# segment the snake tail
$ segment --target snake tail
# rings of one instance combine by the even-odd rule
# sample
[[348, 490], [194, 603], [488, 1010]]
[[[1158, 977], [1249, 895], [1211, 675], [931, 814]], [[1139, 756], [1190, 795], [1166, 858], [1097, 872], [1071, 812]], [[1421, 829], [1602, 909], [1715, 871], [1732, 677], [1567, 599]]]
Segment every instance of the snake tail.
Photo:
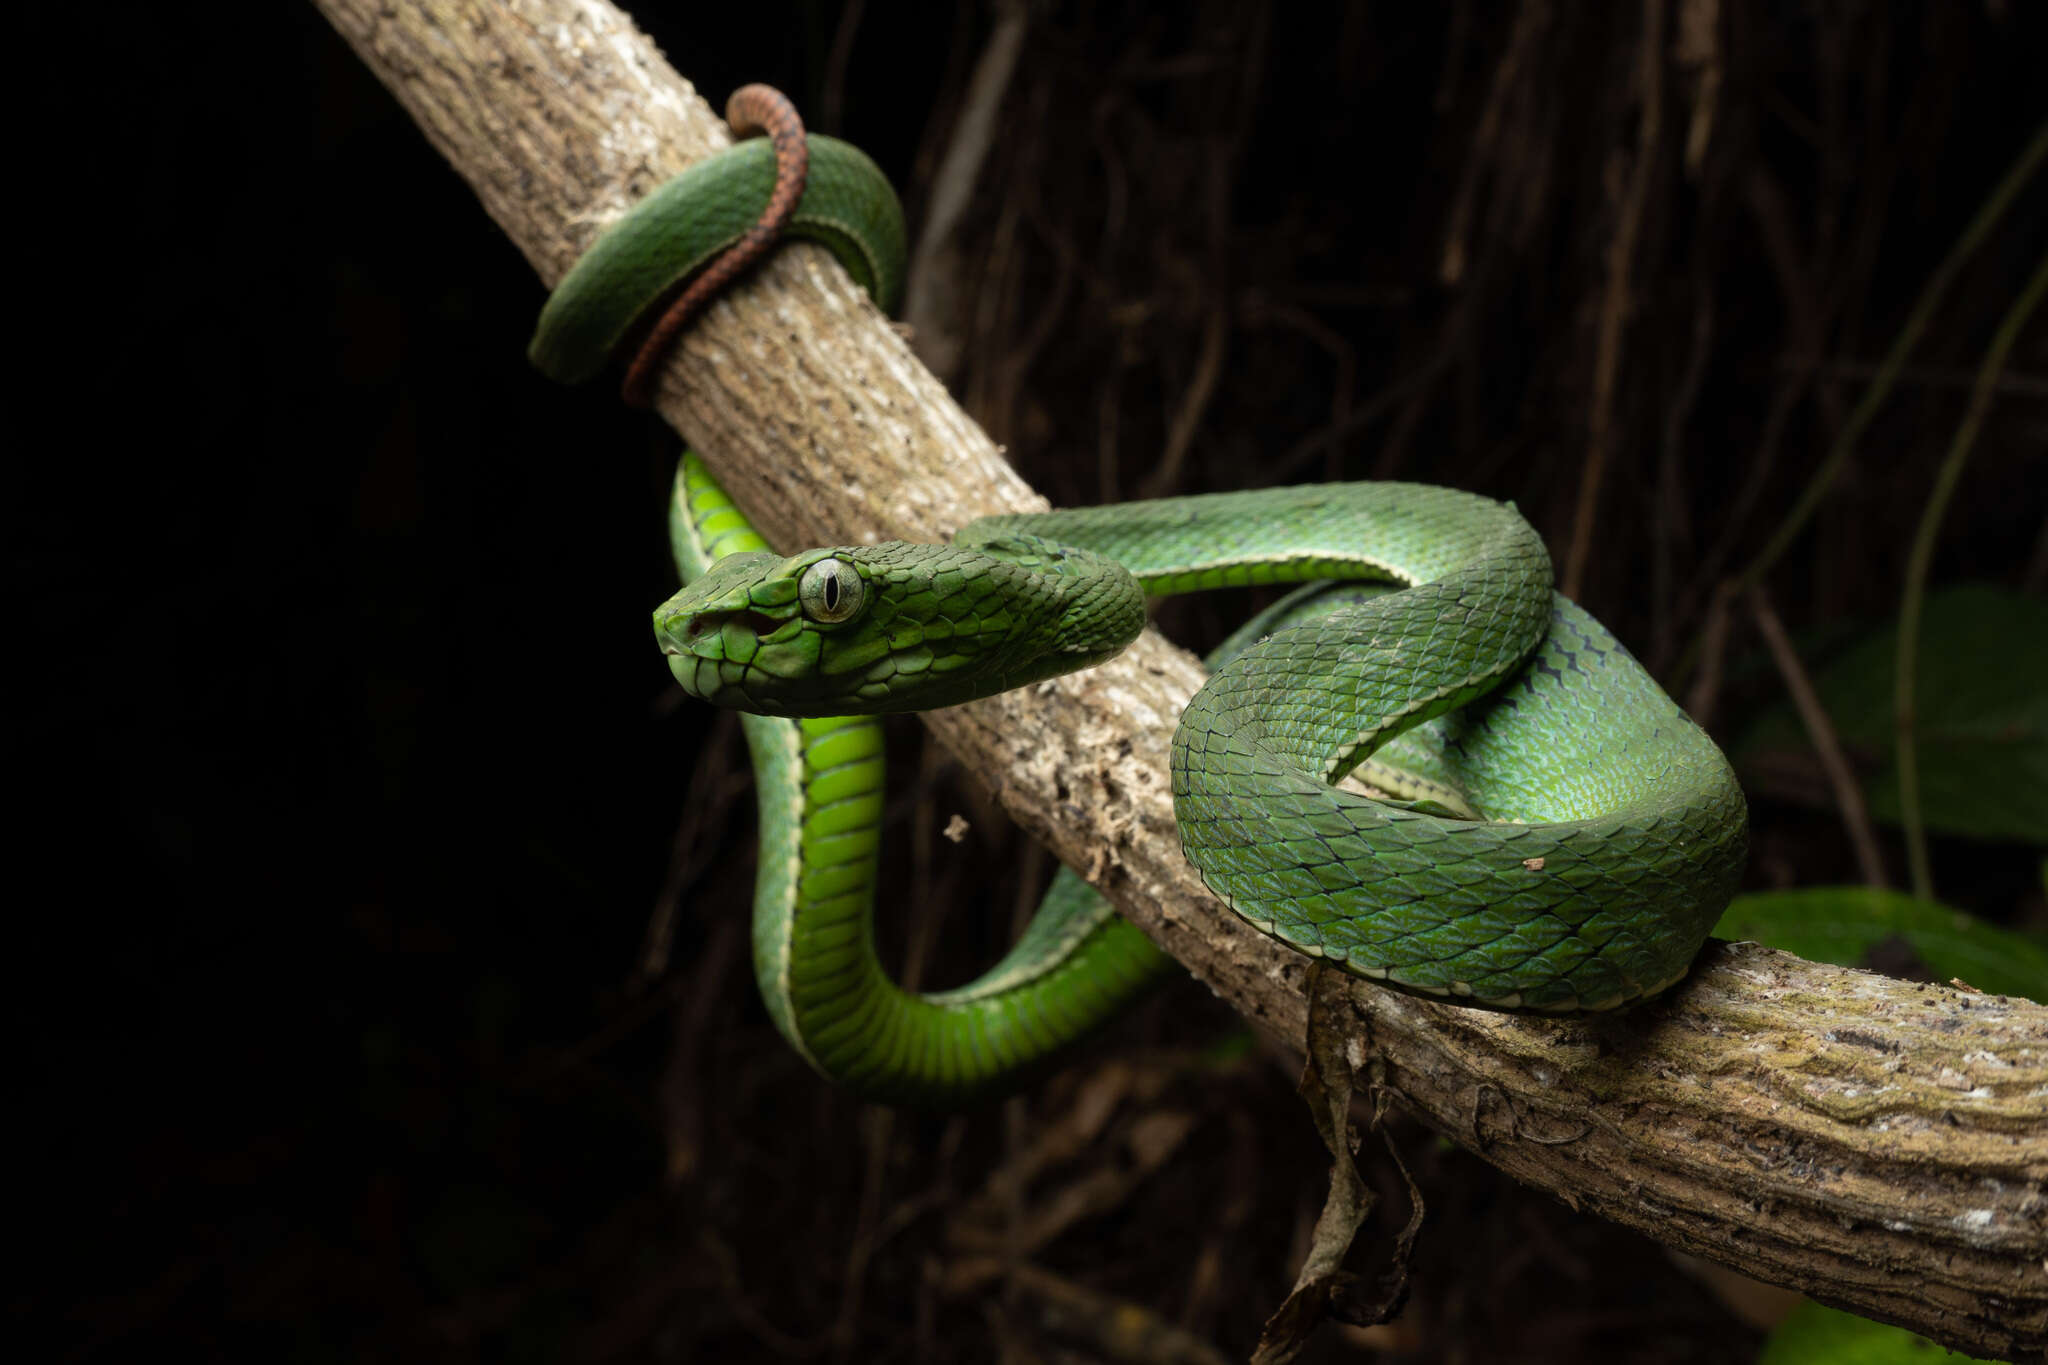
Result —
[[778, 90], [763, 84], [751, 84], [738, 88], [728, 100], [726, 118], [737, 139], [766, 133], [774, 155], [776, 174], [769, 198], [759, 218], [689, 281], [642, 340], [621, 383], [621, 396], [630, 406], [646, 408], [658, 370], [679, 335], [716, 294], [771, 251], [795, 215], [808, 180], [809, 152], [803, 124], [792, 102]]
[[[637, 333], [650, 326], [660, 303], [746, 238], [769, 210], [778, 179], [777, 157], [771, 140], [749, 139], [695, 163], [653, 191], [609, 227], [564, 276], [545, 304], [527, 353], [532, 364], [555, 381], [577, 384], [596, 375]], [[863, 152], [834, 138], [807, 135], [808, 171], [801, 196], [782, 231], [786, 236], [822, 243], [882, 308], [892, 310], [901, 295], [906, 247], [902, 209], [885, 176]]]

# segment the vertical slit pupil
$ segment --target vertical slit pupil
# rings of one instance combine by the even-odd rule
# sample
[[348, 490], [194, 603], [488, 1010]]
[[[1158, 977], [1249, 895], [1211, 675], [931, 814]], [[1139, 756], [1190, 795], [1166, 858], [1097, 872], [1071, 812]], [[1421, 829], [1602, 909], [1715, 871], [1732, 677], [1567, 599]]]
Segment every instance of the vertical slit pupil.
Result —
[[837, 575], [833, 574], [827, 577], [823, 586], [823, 601], [825, 609], [829, 612], [838, 610], [840, 598], [840, 587]]

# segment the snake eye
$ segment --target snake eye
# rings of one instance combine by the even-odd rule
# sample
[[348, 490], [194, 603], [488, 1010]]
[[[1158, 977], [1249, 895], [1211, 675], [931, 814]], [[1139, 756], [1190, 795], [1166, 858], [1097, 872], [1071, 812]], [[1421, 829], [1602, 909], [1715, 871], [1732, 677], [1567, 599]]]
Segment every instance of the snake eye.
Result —
[[864, 582], [853, 566], [838, 558], [826, 558], [818, 561], [805, 570], [799, 582], [799, 600], [806, 618], [822, 624], [835, 624], [848, 620], [860, 610], [864, 599]]

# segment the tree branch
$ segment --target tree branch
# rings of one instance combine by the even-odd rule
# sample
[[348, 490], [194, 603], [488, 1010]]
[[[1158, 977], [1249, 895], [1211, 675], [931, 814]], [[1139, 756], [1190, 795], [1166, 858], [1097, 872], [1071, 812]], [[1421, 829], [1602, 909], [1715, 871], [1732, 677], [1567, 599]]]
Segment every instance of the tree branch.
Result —
[[[1686, 984], [1663, 1002], [1613, 1019], [1526, 1021], [1441, 1005], [1350, 982], [1342, 1026], [1382, 1061], [1395, 1100], [1518, 1179], [1668, 1244], [1977, 1353], [2035, 1353], [2048, 1341], [2048, 1104], [2048, 1008], [1823, 966], [1748, 945], [1714, 945]], [[799, 244], [713, 308], [683, 341], [661, 384], [659, 410], [692, 440], [772, 542], [787, 547], [889, 538], [938, 540], [974, 516], [1043, 507], [888, 324], [819, 249]], [[628, 21], [601, 0], [316, 0], [550, 284], [625, 204], [727, 139], [722, 123]], [[1250, 1021], [1300, 1047], [1308, 960], [1258, 935], [1216, 906], [1181, 858], [1166, 777], [1170, 730], [1202, 676], [1194, 658], [1150, 632], [1121, 658], [1088, 673], [925, 718], [1018, 821], [1103, 889], [1128, 916]]]

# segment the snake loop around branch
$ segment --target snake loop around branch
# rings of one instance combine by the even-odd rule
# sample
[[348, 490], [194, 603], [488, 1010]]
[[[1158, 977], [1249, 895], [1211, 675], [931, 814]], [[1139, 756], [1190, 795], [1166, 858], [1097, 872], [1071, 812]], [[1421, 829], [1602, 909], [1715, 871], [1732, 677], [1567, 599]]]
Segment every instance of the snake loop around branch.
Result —
[[[771, 554], [693, 457], [679, 471], [670, 528], [685, 587], [655, 613], [656, 637], [687, 694], [742, 710], [761, 792], [762, 839], [755, 922], [756, 976], [777, 1027], [819, 1070], [874, 1097], [948, 1104], [1012, 1086], [1160, 974], [1168, 960], [1067, 871], [1014, 950], [979, 981], [955, 991], [915, 996], [890, 983], [873, 953], [874, 853], [880, 823], [881, 746], [872, 715], [952, 705], [1095, 664], [1121, 650], [1144, 626], [1146, 597], [1237, 585], [1306, 584], [1228, 641], [1174, 733], [1171, 777], [1182, 847], [1218, 900], [1266, 934], [1385, 986], [1498, 1010], [1568, 1012], [1623, 1008], [1679, 980], [1735, 887], [1745, 858], [1746, 808], [1725, 758], [1596, 619], [1554, 592], [1542, 541], [1510, 505], [1417, 484], [1347, 484], [1206, 495], [971, 522], [946, 546], [889, 543]], [[660, 296], [746, 231], [773, 193], [772, 159], [754, 143], [692, 168], [611, 231], [557, 289], [532, 348], [538, 364], [566, 378], [594, 372]], [[882, 299], [900, 278], [901, 216], [873, 164], [811, 138], [812, 172], [791, 223], [829, 223], [828, 241]], [[1342, 783], [1355, 774], [1383, 794], [1362, 796]]]

